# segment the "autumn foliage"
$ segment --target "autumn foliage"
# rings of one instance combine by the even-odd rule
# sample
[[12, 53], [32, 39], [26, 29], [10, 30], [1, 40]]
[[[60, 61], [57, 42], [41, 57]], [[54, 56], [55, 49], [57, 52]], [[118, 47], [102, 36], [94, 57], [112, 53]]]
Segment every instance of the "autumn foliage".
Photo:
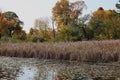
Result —
[[57, 27], [58, 30], [60, 27], [70, 25], [70, 22], [73, 20], [78, 19], [79, 15], [81, 15], [83, 10], [86, 6], [85, 2], [83, 0], [70, 3], [68, 0], [62, 0], [58, 1], [55, 5], [52, 10], [52, 15]]
[[[19, 20], [19, 18], [15, 12], [8, 11], [6, 12], [1, 12], [0, 15], [0, 38], [5, 37], [7, 37], [16, 39], [20, 39], [28, 41], [37, 42], [41, 42], [48, 41], [46, 42], [57, 41], [65, 41], [65, 42], [69, 41], [73, 41], [92, 40], [97, 40], [116, 39], [120, 39], [120, 17], [117, 11], [110, 9], [106, 10], [102, 7], [100, 7], [90, 15], [90, 14], [82, 16], [80, 16], [82, 13], [83, 9], [87, 8], [87, 7], [84, 0], [80, 0], [72, 2], [69, 2], [69, 0], [58, 0], [52, 9], [52, 21], [49, 23], [50, 20], [40, 19], [36, 19], [34, 24], [33, 28], [30, 29], [28, 35], [23, 29], [22, 31], [23, 22]], [[118, 6], [119, 8], [119, 5]], [[53, 25], [50, 25], [51, 24]]]
[[[7, 12], [2, 13], [1, 11], [0, 16], [0, 38], [3, 37], [12, 37], [19, 38], [23, 36], [24, 35], [26, 35], [25, 31], [22, 30], [22, 26], [21, 25], [23, 22], [19, 20], [19, 18], [16, 13], [9, 11]], [[19, 36], [16, 36], [17, 35]]]
[[92, 16], [91, 17], [90, 21], [89, 22], [89, 27], [87, 28], [91, 28], [91, 32], [94, 38], [95, 39], [99, 39], [99, 40], [103, 39], [101, 40], [106, 39], [119, 39], [120, 37], [119, 38], [120, 32], [119, 34], [120, 30], [120, 25], [119, 27], [120, 23], [119, 25], [120, 21], [120, 17], [119, 19], [117, 12], [114, 10], [108, 9], [110, 10], [105, 10], [101, 7], [99, 8], [98, 9], [98, 10], [94, 12]]

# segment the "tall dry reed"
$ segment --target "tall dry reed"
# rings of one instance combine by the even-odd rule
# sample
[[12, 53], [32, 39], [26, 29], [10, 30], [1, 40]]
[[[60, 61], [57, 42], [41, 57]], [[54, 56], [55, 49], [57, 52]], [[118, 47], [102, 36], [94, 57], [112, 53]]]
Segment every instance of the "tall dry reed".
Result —
[[64, 60], [69, 60], [73, 61], [74, 60], [82, 62], [105, 62], [118, 61], [120, 56], [120, 40], [112, 40], [110, 41], [90, 41], [74, 42], [67, 42], [51, 43], [20, 43], [0, 43], [0, 56], [4, 56], [17, 57], [32, 58], [47, 59]]

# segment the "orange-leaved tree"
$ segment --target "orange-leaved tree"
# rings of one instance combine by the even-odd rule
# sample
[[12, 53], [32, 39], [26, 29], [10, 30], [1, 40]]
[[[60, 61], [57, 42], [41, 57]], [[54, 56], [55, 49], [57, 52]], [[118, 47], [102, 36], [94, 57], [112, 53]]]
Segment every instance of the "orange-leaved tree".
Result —
[[17, 31], [18, 33], [22, 31], [22, 28], [23, 22], [19, 20], [19, 18], [16, 13], [9, 11], [2, 13], [1, 11], [0, 16], [0, 33], [1, 31], [0, 35], [3, 36], [12, 37]]
[[92, 37], [95, 39], [116, 39], [120, 38], [119, 36], [120, 34], [120, 25], [119, 27], [120, 23], [120, 17], [118, 17], [116, 11], [114, 10], [105, 10], [101, 7], [99, 8], [98, 9], [98, 10], [94, 12], [91, 18], [89, 23], [89, 27], [92, 31]]
[[52, 10], [52, 15], [57, 27], [58, 30], [60, 27], [70, 25], [71, 21], [77, 19], [78, 19], [79, 15], [82, 14], [83, 7], [84, 9], [86, 6], [84, 1], [82, 0], [71, 3], [67, 0], [61, 0], [59, 1], [55, 4], [55, 5]]

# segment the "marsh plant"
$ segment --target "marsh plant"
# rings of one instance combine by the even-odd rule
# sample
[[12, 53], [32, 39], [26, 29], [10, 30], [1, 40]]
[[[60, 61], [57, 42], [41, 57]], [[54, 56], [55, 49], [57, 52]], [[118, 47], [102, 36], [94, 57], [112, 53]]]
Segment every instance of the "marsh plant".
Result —
[[108, 62], [119, 61], [120, 51], [120, 40], [113, 40], [109, 41], [105, 40], [107, 41], [90, 41], [74, 42], [67, 42], [51, 43], [30, 43], [32, 42], [24, 43], [0, 43], [0, 56], [18, 57], [31, 58], [47, 59], [60, 60], [68, 60], [72, 61], [87, 62]]

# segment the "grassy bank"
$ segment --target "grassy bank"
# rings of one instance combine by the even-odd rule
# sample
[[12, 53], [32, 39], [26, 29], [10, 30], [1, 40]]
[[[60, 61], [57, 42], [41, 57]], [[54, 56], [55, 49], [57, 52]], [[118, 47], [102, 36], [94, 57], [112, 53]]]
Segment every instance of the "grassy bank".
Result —
[[90, 41], [74, 42], [67, 42], [51, 43], [0, 43], [0, 56], [4, 56], [17, 57], [23, 57], [27, 58], [31, 57], [32, 58], [47, 59], [64, 60], [69, 60], [73, 61], [74, 60], [82, 62], [107, 62], [118, 61], [120, 56], [120, 40], [112, 40], [110, 41]]

